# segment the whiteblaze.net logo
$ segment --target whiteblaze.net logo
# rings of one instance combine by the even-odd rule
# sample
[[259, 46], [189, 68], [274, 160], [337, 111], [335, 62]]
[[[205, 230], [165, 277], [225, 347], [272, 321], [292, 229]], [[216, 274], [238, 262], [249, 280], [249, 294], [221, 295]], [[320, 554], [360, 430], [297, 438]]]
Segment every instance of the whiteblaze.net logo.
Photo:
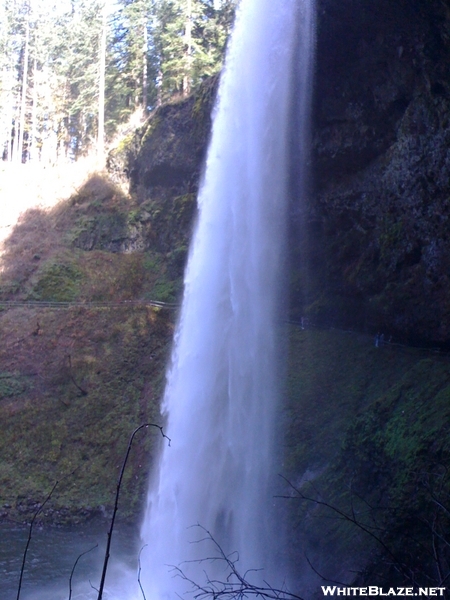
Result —
[[409, 587], [394, 587], [386, 588], [375, 586], [359, 587], [321, 586], [322, 592], [324, 596], [416, 596], [429, 597], [444, 596], [446, 588], [444, 587], [421, 587], [417, 588]]

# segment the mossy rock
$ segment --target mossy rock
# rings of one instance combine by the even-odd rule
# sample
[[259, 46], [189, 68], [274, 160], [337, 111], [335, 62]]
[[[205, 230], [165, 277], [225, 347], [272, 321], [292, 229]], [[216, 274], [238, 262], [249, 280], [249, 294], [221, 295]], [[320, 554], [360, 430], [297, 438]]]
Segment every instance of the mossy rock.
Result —
[[[0, 379], [0, 389], [4, 388], [6, 396], [0, 404], [0, 415], [2, 422], [0, 478], [0, 503], [12, 505], [8, 516], [21, 521], [29, 519], [30, 512], [19, 498], [41, 503], [57, 480], [61, 480], [42, 519], [57, 523], [84, 520], [112, 507], [116, 482], [131, 432], [143, 422], [160, 422], [159, 403], [173, 327], [170, 313], [144, 307], [124, 307], [112, 309], [69, 308], [63, 311], [41, 310], [37, 312], [41, 330], [37, 335], [25, 334], [20, 351], [11, 355], [9, 337], [0, 351], [0, 365], [12, 359], [19, 371], [4, 372]], [[151, 459], [159, 442], [158, 431], [152, 431], [137, 438], [128, 463], [121, 495], [120, 517], [136, 519], [142, 509]], [[27, 309], [17, 309], [17, 315], [2, 315], [0, 325], [4, 333], [9, 317], [27, 333], [37, 320]], [[24, 372], [39, 372], [31, 386]], [[93, 509], [80, 514], [87, 504]]]
[[37, 282], [34, 286], [30, 294], [30, 298], [34, 300], [65, 302], [75, 301], [78, 297], [80, 292], [80, 284], [82, 277], [82, 273], [74, 263], [47, 263], [38, 271], [37, 278]]
[[14, 397], [19, 396], [25, 392], [29, 388], [29, 384], [26, 378], [17, 373], [0, 372], [0, 399], [10, 398]]
[[448, 358], [412, 348], [386, 344], [376, 347], [372, 337], [349, 332], [293, 329], [290, 337], [289, 376], [285, 472], [294, 487], [287, 490], [291, 496], [289, 520], [294, 524], [296, 534], [289, 540], [296, 572], [314, 579], [313, 571], [303, 557], [305, 552], [312, 564], [324, 577], [354, 585], [368, 585], [376, 579], [379, 585], [403, 585], [406, 570], [423, 586], [428, 585], [422, 572], [435, 573], [432, 544], [438, 544], [443, 561], [448, 559], [448, 548], [431, 535], [427, 524], [432, 514], [440, 535], [446, 540], [449, 524], [448, 514], [435, 503], [446, 505], [450, 496], [450, 478], [447, 473], [450, 456], [450, 374]]

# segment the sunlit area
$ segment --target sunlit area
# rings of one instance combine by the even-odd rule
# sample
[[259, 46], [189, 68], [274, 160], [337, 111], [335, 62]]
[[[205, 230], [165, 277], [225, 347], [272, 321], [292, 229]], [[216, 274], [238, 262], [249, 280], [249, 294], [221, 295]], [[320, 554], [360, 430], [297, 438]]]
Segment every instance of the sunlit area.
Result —
[[0, 600], [322, 600], [326, 596], [407, 596], [450, 599], [450, 0], [61, 0], [0, 0]]
[[0, 243], [4, 241], [13, 230], [19, 219], [20, 215], [29, 209], [36, 208], [46, 210], [55, 206], [62, 200], [66, 199], [75, 194], [86, 180], [99, 166], [96, 157], [92, 158], [87, 157], [76, 162], [53, 165], [45, 165], [39, 162], [26, 164], [9, 163], [5, 161], [0, 163]]

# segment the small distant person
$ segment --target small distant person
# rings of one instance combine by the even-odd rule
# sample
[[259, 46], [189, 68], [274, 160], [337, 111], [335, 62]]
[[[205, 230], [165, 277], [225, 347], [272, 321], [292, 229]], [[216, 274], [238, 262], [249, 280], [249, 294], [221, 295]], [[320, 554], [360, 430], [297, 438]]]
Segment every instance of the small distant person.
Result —
[[379, 347], [380, 338], [380, 334], [378, 332], [375, 337], [374, 343], [375, 347]]

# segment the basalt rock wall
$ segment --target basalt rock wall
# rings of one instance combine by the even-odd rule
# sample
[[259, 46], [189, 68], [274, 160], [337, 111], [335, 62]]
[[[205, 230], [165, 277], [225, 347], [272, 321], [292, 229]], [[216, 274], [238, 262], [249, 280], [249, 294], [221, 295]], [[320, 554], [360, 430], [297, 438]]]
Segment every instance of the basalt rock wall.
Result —
[[[450, 290], [450, 152], [450, 5], [447, 1], [417, 0], [320, 0], [318, 4], [317, 50], [314, 89], [312, 145], [312, 182], [306, 206], [296, 207], [302, 216], [293, 234], [293, 303], [296, 311], [315, 321], [348, 326], [375, 333], [379, 331], [405, 341], [448, 344], [450, 337], [450, 313], [448, 301]], [[307, 276], [299, 263], [305, 259], [309, 266]]]
[[[300, 196], [293, 185], [291, 229], [291, 315], [295, 320], [305, 316], [311, 323], [356, 329], [373, 335], [379, 333], [396, 342], [450, 346], [450, 235], [450, 0], [317, 0], [317, 36], [311, 138], [311, 174], [308, 193]], [[152, 224], [152, 244], [165, 253], [178, 249], [182, 266], [195, 214], [195, 200], [211, 126], [211, 114], [217, 82], [214, 77], [195, 96], [157, 109], [146, 124], [109, 157], [109, 167], [115, 177], [128, 176], [131, 192]], [[294, 154], [292, 162], [292, 182], [300, 170]], [[292, 140], [296, 135], [296, 118], [292, 118]]]

